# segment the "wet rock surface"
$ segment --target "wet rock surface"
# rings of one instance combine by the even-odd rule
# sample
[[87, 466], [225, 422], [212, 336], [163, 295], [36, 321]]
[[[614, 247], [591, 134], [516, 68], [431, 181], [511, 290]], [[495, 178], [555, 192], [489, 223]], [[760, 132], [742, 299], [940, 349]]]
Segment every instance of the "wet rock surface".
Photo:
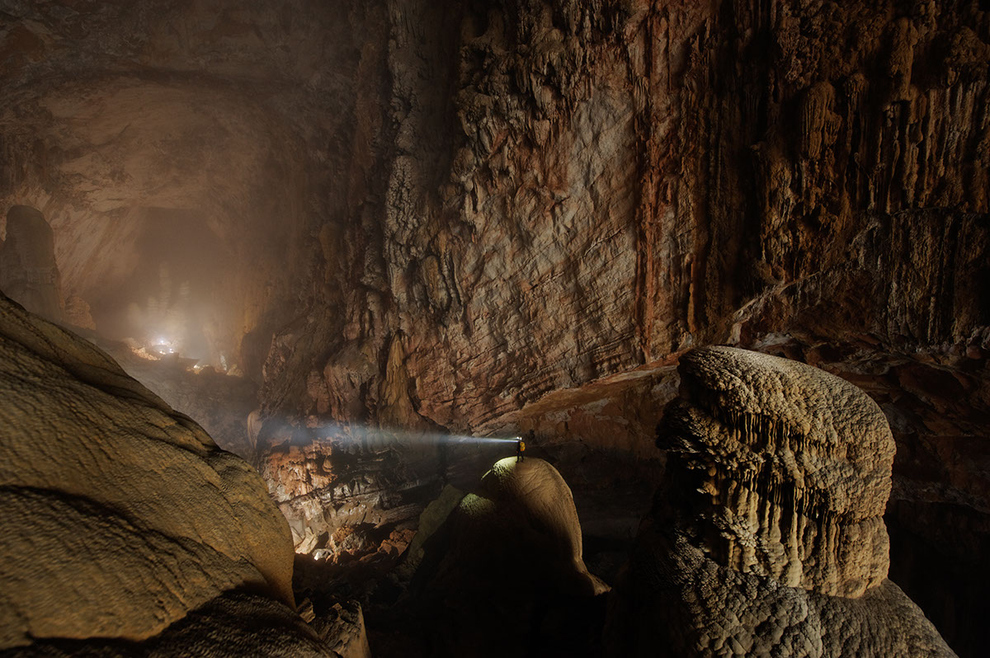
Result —
[[880, 408], [855, 386], [812, 367], [784, 359], [732, 348], [699, 348], [682, 357], [680, 398], [666, 408], [657, 441], [669, 449], [665, 482], [644, 525], [611, 613], [608, 646], [613, 655], [706, 655], [780, 653], [791, 655], [954, 655], [918, 607], [888, 577], [888, 539], [882, 516], [889, 493], [895, 443]]

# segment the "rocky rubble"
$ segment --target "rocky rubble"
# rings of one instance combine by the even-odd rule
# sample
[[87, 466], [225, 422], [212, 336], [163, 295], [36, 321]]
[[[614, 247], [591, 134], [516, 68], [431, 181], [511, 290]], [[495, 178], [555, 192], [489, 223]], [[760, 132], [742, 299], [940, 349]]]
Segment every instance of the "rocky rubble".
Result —
[[657, 440], [669, 449], [666, 480], [638, 540], [611, 614], [609, 644], [613, 656], [774, 654], [823, 656], [954, 655], [916, 605], [888, 578], [888, 535], [881, 516], [889, 496], [894, 444], [887, 422], [877, 405], [853, 385], [804, 364], [734, 348], [700, 348], [681, 358], [681, 397], [666, 408]]
[[331, 425], [308, 428], [285, 425], [273, 428], [270, 423], [261, 436], [262, 447], [257, 462], [274, 500], [289, 523], [297, 553], [318, 554], [333, 561], [364, 557], [377, 553], [392, 531], [413, 528], [415, 521], [426, 505], [439, 491], [445, 478], [445, 447], [439, 439], [401, 432], [397, 435], [386, 430], [367, 430], [358, 426]]

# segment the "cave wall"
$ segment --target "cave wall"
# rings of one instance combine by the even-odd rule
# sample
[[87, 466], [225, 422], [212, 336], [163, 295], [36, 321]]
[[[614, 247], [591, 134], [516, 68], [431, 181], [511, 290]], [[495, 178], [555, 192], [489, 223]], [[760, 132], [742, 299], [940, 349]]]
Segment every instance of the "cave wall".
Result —
[[[260, 366], [269, 349], [272, 329], [300, 316], [315, 297], [310, 277], [322, 258], [317, 239], [321, 223], [344, 221], [337, 201], [361, 174], [358, 152], [363, 146], [354, 133], [357, 88], [384, 82], [361, 80], [367, 21], [382, 9], [355, 3], [315, 3], [303, 0], [275, 5], [259, 1], [181, 0], [170, 2], [5, 2], [0, 5], [0, 68], [4, 93], [0, 105], [0, 206], [26, 204], [41, 210], [53, 227], [65, 298], [87, 302], [102, 332], [123, 336], [107, 329], [117, 315], [136, 316], [150, 327], [167, 324], [169, 307], [179, 315], [194, 314], [178, 305], [182, 284], [189, 282], [201, 312], [195, 327], [214, 345], [209, 363], [225, 362], [260, 379]], [[151, 278], [163, 251], [160, 243], [171, 238], [207, 252], [198, 258], [199, 272], [174, 258], [164, 264], [162, 285], [134, 285], [135, 278]], [[200, 225], [190, 236], [189, 223]]]
[[[270, 440], [288, 418], [293, 436], [336, 420], [420, 429], [487, 432], [508, 427], [503, 419], [552, 393], [661, 362], [692, 346], [726, 342], [775, 352], [777, 335], [797, 336], [802, 360], [835, 362], [833, 372], [876, 380], [898, 442], [894, 500], [899, 519], [951, 519], [899, 529], [935, 546], [968, 523], [982, 542], [990, 501], [983, 491], [987, 356], [990, 351], [990, 216], [989, 10], [981, 0], [848, 2], [817, 0], [677, 2], [628, 0], [350, 1], [172, 0], [168, 2], [1, 2], [0, 205], [27, 204], [41, 209], [53, 226], [65, 297], [93, 303], [124, 283], [137, 267], [141, 223], [191, 209], [226, 248], [216, 283], [216, 341], [258, 384]], [[945, 422], [939, 395], [902, 383], [900, 373], [921, 367], [927, 381], [961, 381], [959, 421]], [[881, 363], [848, 363], [855, 350], [869, 350]], [[905, 369], [884, 357], [892, 353], [911, 357]], [[552, 426], [531, 415], [531, 428]]]
[[[387, 183], [376, 224], [362, 219], [343, 235], [349, 276], [330, 258], [326, 277], [355, 292], [325, 296], [328, 305], [343, 303], [345, 341], [329, 348], [328, 358], [279, 369], [268, 381], [273, 403], [295, 398], [277, 391], [308, 378], [311, 384], [304, 410], [352, 418], [356, 410], [387, 423], [477, 427], [545, 394], [656, 360], [694, 344], [728, 341], [749, 344], [772, 332], [800, 331], [823, 339], [866, 334], [893, 351], [953, 344], [985, 349], [987, 338], [987, 58], [989, 18], [977, 3], [885, 3], [880, 6], [816, 3], [449, 3], [406, 2], [389, 5], [388, 76], [392, 84], [380, 130], [395, 141], [387, 156]], [[302, 331], [284, 332], [278, 364], [291, 362]]]
[[41, 209], [53, 226], [64, 292], [97, 305], [135, 271], [141, 223], [193, 210], [226, 251], [213, 291], [223, 312], [212, 330], [234, 361], [261, 381], [267, 411], [475, 428], [540, 397], [710, 342], [750, 343], [771, 332], [798, 330], [825, 338], [865, 333], [893, 350], [954, 344], [986, 349], [988, 148], [987, 69], [990, 20], [980, 2], [618, 2], [292, 2], [273, 7], [259, 1], [181, 0], [164, 3], [26, 3], [5, 1], [0, 51], [5, 93], [0, 109], [0, 199], [5, 206], [23, 202]]

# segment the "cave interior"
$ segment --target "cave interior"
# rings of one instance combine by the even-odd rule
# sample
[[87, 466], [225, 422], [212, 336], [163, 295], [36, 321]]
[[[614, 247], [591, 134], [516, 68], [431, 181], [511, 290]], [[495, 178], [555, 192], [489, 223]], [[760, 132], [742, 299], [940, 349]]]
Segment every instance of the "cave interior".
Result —
[[[279, 567], [251, 554], [270, 598], [255, 601], [260, 576], [227, 576], [199, 599], [170, 584], [168, 615], [122, 621], [65, 603], [43, 560], [26, 566], [14, 542], [3, 546], [0, 583], [49, 602], [35, 622], [29, 605], [0, 594], [1, 655], [181, 655], [206, 636], [219, 642], [215, 655], [444, 656], [756, 655], [897, 655], [901, 634], [910, 655], [980, 656], [990, 638], [990, 257], [990, 7], [984, 0], [714, 0], [696, 3], [661, 0], [284, 0], [0, 0], [0, 287], [4, 347], [43, 355], [64, 374], [28, 375], [27, 357], [5, 355], [0, 498], [37, 490], [122, 510], [46, 464], [80, 433], [75, 416], [51, 412], [51, 447], [25, 458], [18, 443], [51, 408], [23, 392], [63, 377], [166, 415], [147, 424], [185, 428], [245, 462], [276, 544], [286, 547]], [[760, 602], [729, 622], [708, 617], [658, 574], [677, 568], [687, 581], [704, 573]], [[74, 467], [110, 487], [180, 468], [192, 480], [202, 473], [149, 449], [120, 474], [80, 453]], [[113, 369], [73, 341], [94, 344], [148, 392], [86, 372]], [[129, 588], [106, 559], [92, 579], [108, 601]], [[0, 536], [42, 533], [28, 512], [0, 515]], [[292, 630], [306, 645], [265, 645], [264, 624]], [[737, 402], [709, 364], [721, 364], [752, 396]], [[802, 364], [792, 367], [706, 347], [727, 346]], [[856, 642], [829, 635], [845, 623]], [[800, 605], [819, 617], [792, 621]], [[65, 393], [50, 403], [79, 410]]]

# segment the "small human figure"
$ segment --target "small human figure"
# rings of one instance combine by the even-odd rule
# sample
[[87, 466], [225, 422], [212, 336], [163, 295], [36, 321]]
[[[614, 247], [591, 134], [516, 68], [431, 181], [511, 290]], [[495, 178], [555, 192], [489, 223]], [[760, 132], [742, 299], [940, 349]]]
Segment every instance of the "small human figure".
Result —
[[517, 458], [517, 462], [523, 461], [526, 447], [525, 441], [520, 438], [517, 443], [517, 452], [516, 454]]

